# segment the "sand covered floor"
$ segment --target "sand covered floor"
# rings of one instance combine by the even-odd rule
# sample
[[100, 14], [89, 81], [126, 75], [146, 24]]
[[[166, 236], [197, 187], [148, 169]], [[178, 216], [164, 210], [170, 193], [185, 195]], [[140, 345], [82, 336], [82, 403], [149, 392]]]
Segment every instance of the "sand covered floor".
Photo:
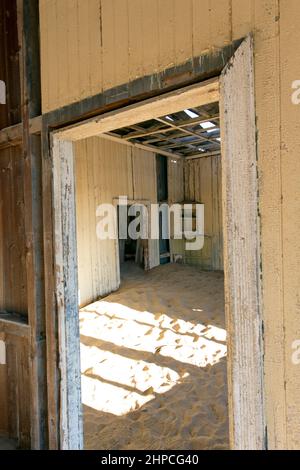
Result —
[[168, 264], [146, 273], [136, 266], [129, 266], [118, 291], [88, 306], [80, 311], [82, 386], [84, 414], [85, 448], [90, 449], [120, 450], [139, 449], [185, 450], [202, 449], [228, 449], [228, 424], [226, 374], [226, 338], [224, 312], [223, 274], [219, 272], [201, 272], [196, 267]]

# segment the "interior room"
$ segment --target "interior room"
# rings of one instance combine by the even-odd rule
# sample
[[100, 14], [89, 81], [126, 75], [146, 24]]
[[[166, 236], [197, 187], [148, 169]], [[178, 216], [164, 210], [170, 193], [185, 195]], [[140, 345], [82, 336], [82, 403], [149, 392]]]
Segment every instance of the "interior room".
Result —
[[[82, 390], [85, 448], [90, 449], [224, 449], [229, 447], [228, 426], [226, 364], [226, 336], [224, 304], [221, 163], [221, 145], [218, 103], [213, 103], [116, 129], [109, 133], [75, 142], [78, 285], [80, 312]], [[96, 232], [99, 221], [99, 204], [110, 204], [120, 213], [119, 197], [126, 198], [126, 230], [134, 218], [127, 210], [130, 206], [145, 205], [151, 224], [158, 223], [158, 237], [154, 239], [150, 235], [142, 239], [121, 238], [118, 222], [114, 221], [116, 239], [99, 239]], [[184, 204], [191, 204], [190, 217], [195, 220], [195, 204], [204, 204], [204, 244], [201, 250], [187, 250], [185, 239], [176, 239], [170, 228], [168, 237], [163, 235], [165, 213], [161, 212], [156, 221], [149, 215], [151, 204], [167, 204], [171, 206], [177, 203], [183, 208]]]

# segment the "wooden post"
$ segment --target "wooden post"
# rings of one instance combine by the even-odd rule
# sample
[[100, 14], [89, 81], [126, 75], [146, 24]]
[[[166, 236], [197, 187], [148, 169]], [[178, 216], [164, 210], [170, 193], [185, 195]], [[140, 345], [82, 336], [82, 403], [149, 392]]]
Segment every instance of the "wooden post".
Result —
[[236, 449], [262, 449], [266, 448], [265, 437], [263, 383], [263, 347], [260, 284], [260, 232], [258, 212], [258, 196], [254, 86], [253, 53], [253, 42], [250, 35], [241, 45], [222, 73], [220, 83], [220, 104], [222, 147], [222, 180], [223, 202], [225, 301], [228, 338], [228, 386], [231, 448]]
[[30, 120], [40, 114], [40, 80], [39, 47], [39, 13], [37, 0], [18, 0], [18, 31], [21, 48], [20, 66], [21, 74], [21, 91], [24, 168], [24, 197], [26, 244], [26, 265], [28, 294], [28, 321], [30, 328], [29, 344], [30, 388], [31, 411], [30, 420], [31, 449], [42, 449], [47, 447], [47, 398], [46, 363], [44, 289], [43, 260], [43, 233], [42, 190], [41, 141], [41, 135], [30, 135]]

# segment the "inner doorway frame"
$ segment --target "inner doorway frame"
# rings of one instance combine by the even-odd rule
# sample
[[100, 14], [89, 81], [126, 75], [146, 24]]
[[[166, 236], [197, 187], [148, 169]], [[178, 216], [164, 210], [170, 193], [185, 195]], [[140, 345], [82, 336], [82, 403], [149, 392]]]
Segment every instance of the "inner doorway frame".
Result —
[[53, 375], [48, 374], [48, 381], [52, 387], [58, 387], [59, 403], [56, 410], [49, 410], [49, 419], [59, 417], [59, 445], [61, 449], [83, 449], [83, 433], [81, 401], [80, 346], [78, 312], [76, 221], [73, 142], [82, 139], [110, 131], [116, 128], [216, 101], [220, 102], [222, 148], [222, 177], [224, 250], [225, 304], [228, 339], [228, 389], [230, 436], [231, 449], [265, 449], [266, 445], [264, 407], [262, 311], [261, 287], [260, 238], [258, 207], [258, 196], [253, 57], [253, 40], [249, 35], [239, 47], [219, 77], [205, 81], [120, 109], [50, 132], [50, 163], [52, 182], [52, 203], [54, 262], [52, 291], [56, 299], [57, 343], [52, 346], [58, 350], [59, 366], [59, 377], [54, 384]]

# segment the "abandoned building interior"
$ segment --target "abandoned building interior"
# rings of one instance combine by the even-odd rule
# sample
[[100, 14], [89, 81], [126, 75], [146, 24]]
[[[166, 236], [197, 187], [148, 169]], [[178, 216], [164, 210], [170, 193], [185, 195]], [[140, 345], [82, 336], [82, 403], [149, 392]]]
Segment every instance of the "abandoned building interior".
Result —
[[[300, 3], [296, 0], [0, 0], [0, 449], [114, 449], [119, 450], [300, 449], [299, 362], [294, 351], [300, 343], [299, 303], [300, 267], [299, 106], [292, 97], [300, 72]], [[204, 216], [203, 234], [195, 231], [191, 241], [204, 241], [199, 249], [188, 249], [188, 235], [178, 240], [165, 210], [153, 214], [151, 208], [158, 204], [169, 208], [177, 204], [180, 220], [188, 219], [194, 232], [197, 206], [201, 205]], [[127, 232], [134, 222], [133, 206], [139, 215], [145, 207], [148, 223], [145, 237], [131, 238]], [[99, 237], [99, 226], [112, 226], [115, 237]], [[120, 215], [125, 211], [126, 236], [121, 236]], [[151, 237], [151, 226], [158, 226], [158, 236]]]
[[[228, 448], [228, 425], [226, 365], [226, 338], [224, 306], [220, 133], [218, 103], [211, 103], [112, 131], [106, 134], [77, 142], [75, 147], [78, 274], [79, 288], [83, 408], [86, 448], [148, 449], [161, 448], [193, 448], [197, 449]], [[140, 240], [97, 240], [95, 216], [98, 204], [111, 203], [120, 196], [126, 196], [130, 205], [134, 202], [180, 204], [204, 203], [205, 238], [203, 250], [185, 250], [185, 239], [145, 239], [147, 247], [141, 254]]]

